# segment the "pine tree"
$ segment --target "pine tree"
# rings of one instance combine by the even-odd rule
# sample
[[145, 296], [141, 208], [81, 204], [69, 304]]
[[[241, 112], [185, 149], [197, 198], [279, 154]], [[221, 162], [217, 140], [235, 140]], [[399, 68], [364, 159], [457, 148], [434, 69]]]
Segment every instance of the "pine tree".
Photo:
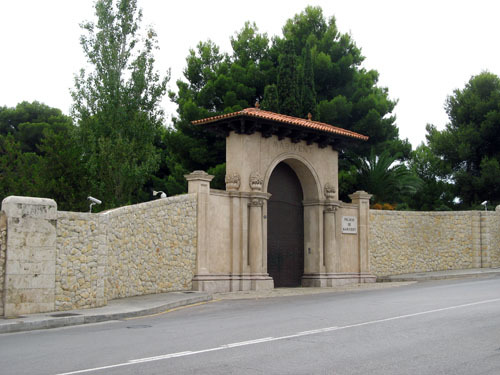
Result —
[[299, 78], [298, 63], [293, 40], [285, 40], [283, 47], [283, 51], [279, 57], [279, 63], [277, 81], [279, 108], [279, 113], [297, 117], [301, 115], [302, 107], [300, 101], [300, 95], [298, 83]]
[[316, 93], [315, 88], [313, 67], [312, 63], [311, 54], [311, 44], [307, 43], [305, 48], [303, 52], [303, 84], [301, 88], [302, 93], [302, 117], [307, 117], [309, 113], [315, 118], [316, 112]]
[[261, 107], [262, 109], [274, 112], [278, 112], [279, 110], [278, 92], [277, 87], [275, 84], [271, 84], [273, 85], [268, 85], [265, 87], [263, 101], [262, 99]]

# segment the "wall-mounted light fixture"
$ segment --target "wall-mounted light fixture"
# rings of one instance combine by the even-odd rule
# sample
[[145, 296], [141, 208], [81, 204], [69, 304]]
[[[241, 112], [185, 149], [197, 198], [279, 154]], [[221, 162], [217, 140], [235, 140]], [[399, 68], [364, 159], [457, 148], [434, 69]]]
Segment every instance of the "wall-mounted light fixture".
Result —
[[160, 198], [165, 198], [167, 197], [166, 193], [165, 193], [162, 191], [157, 191], [153, 190], [153, 196], [158, 196], [156, 195], [160, 194]]

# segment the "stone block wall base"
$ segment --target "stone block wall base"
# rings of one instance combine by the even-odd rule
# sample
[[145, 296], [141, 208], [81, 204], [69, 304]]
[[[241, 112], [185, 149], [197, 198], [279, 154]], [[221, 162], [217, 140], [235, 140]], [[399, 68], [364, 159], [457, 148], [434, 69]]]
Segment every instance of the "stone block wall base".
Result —
[[267, 278], [255, 279], [254, 278], [251, 282], [251, 290], [267, 290], [274, 289], [274, 281], [272, 278], [268, 277]]
[[307, 274], [302, 277], [302, 287], [332, 287], [345, 285], [359, 283], [369, 283], [376, 282], [376, 276], [370, 274], [364, 273], [319, 273], [315, 274]]
[[274, 284], [273, 279], [266, 274], [247, 274], [243, 275], [221, 274], [214, 275], [213, 273], [209, 275], [195, 275], [192, 282], [193, 290], [202, 291], [209, 293], [240, 291], [274, 289]]

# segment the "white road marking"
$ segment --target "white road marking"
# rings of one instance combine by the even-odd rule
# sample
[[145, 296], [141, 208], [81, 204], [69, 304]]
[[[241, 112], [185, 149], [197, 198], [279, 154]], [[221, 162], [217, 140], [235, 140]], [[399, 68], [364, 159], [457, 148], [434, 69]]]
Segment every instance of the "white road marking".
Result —
[[187, 351], [167, 354], [153, 357], [149, 357], [131, 360], [126, 362], [117, 364], [80, 370], [56, 374], [59, 375], [70, 375], [94, 372], [102, 370], [131, 365], [174, 358], [187, 356], [222, 350], [251, 345], [259, 344], [274, 341], [282, 340], [334, 331], [363, 326], [381, 323], [429, 314], [451, 310], [490, 303], [499, 302], [500, 298], [465, 304], [430, 310], [387, 318], [338, 327], [328, 327], [312, 330], [300, 332], [284, 336], [274, 337], [268, 337], [252, 340], [245, 341], [222, 345], [217, 347], [194, 351]]

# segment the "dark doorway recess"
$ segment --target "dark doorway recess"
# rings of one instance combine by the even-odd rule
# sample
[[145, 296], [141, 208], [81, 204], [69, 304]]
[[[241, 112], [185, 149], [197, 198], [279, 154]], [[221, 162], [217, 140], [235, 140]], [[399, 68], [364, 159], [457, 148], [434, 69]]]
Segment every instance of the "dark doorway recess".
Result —
[[267, 234], [268, 242], [267, 257], [268, 273], [274, 280], [275, 287], [293, 287], [300, 286], [304, 268], [304, 231], [303, 208], [302, 202], [303, 194], [299, 179], [291, 167], [282, 162], [276, 166], [271, 175], [267, 191], [272, 194], [268, 202], [268, 229]]

